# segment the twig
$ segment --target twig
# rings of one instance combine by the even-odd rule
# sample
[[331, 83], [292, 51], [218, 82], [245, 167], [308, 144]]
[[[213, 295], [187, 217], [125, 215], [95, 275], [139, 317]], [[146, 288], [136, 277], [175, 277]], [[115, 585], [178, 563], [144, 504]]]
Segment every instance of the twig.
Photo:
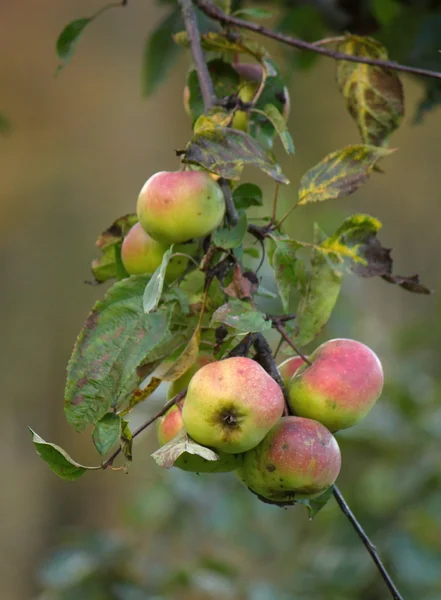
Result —
[[284, 339], [282, 335], [279, 340], [278, 344], [275, 351], [273, 355], [274, 357], [274, 359], [276, 359], [279, 352], [280, 351], [284, 341]]
[[279, 320], [273, 320], [273, 327], [281, 334], [283, 338], [288, 344], [308, 365], [312, 365], [311, 361], [305, 356], [291, 339], [288, 335], [285, 329]]
[[219, 178], [219, 184], [223, 192], [225, 201], [226, 212], [228, 219], [230, 225], [233, 226], [237, 224], [239, 219], [239, 215], [235, 206], [234, 203], [230, 186], [227, 180], [223, 178]]
[[343, 513], [348, 519], [351, 524], [362, 541], [377, 567], [381, 576], [389, 589], [394, 600], [403, 600], [403, 598], [392, 580], [378, 554], [376, 548], [363, 529], [348, 505], [341, 493], [338, 487], [334, 485], [333, 488], [333, 494], [336, 501]]
[[179, 0], [185, 26], [190, 43], [194, 63], [198, 78], [202, 96], [204, 102], [205, 112], [207, 112], [212, 108], [215, 96], [212, 82], [205, 59], [201, 44], [199, 31], [192, 0]]
[[[139, 427], [132, 433], [132, 438], [135, 438], [142, 432], [152, 424], [159, 418], [165, 414], [170, 408], [180, 401], [185, 397], [187, 392], [187, 387], [184, 390], [175, 396], [171, 399], [164, 405], [160, 411]], [[120, 445], [108, 459], [102, 463], [101, 468], [104, 470], [112, 466], [114, 461], [121, 452], [123, 447]]]
[[271, 226], [275, 223], [276, 219], [277, 208], [279, 191], [280, 186], [277, 182], [276, 185], [274, 197], [273, 202], [272, 215], [270, 223]]
[[367, 57], [350, 55], [317, 45], [321, 41], [315, 42], [309, 42], [281, 33], [276, 32], [262, 25], [241, 19], [232, 15], [228, 15], [210, 2], [206, 0], [194, 0], [194, 3], [209, 17], [227, 26], [229, 25], [246, 29], [299, 49], [305, 51], [310, 51], [337, 60], [342, 60], [386, 68], [417, 75], [425, 76], [437, 79], [441, 79], [441, 72], [403, 65], [394, 61], [374, 59]]
[[251, 347], [255, 340], [256, 334], [250, 333], [245, 336], [245, 338], [227, 354], [226, 358], [247, 356]]
[[288, 393], [279, 372], [270, 347], [266, 339], [262, 333], [257, 333], [255, 338], [254, 345], [256, 352], [255, 360], [259, 363], [276, 382], [282, 390], [284, 397], [286, 406], [289, 407], [289, 401]]

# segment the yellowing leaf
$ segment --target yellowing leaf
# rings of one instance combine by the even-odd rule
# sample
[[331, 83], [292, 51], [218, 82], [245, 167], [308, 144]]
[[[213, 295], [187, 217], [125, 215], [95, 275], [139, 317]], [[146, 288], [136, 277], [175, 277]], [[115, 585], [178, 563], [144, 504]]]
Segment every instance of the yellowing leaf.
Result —
[[178, 358], [166, 372], [160, 378], [165, 381], [174, 381], [183, 375], [195, 362], [199, 353], [200, 339], [200, 328], [199, 325], [182, 353]]
[[368, 178], [378, 160], [395, 151], [377, 147], [360, 144], [346, 147], [329, 154], [321, 161], [305, 173], [300, 182], [298, 205], [304, 205], [308, 203], [329, 200], [349, 195], [357, 190]]
[[[340, 89], [346, 101], [346, 105], [358, 128], [363, 142], [377, 146], [386, 146], [389, 137], [398, 126], [404, 114], [404, 105], [402, 84], [397, 74], [392, 70], [381, 67], [345, 61], [337, 61], [337, 81]], [[384, 60], [388, 59], [387, 50], [377, 41], [371, 38], [349, 35], [338, 46], [338, 50], [346, 54]]]
[[209, 461], [215, 461], [219, 460], [219, 455], [214, 451], [199, 444], [187, 436], [186, 430], [182, 430], [181, 432], [166, 444], [153, 453], [152, 456], [158, 465], [164, 468], [171, 468], [179, 457], [184, 453], [186, 453], [199, 456]]

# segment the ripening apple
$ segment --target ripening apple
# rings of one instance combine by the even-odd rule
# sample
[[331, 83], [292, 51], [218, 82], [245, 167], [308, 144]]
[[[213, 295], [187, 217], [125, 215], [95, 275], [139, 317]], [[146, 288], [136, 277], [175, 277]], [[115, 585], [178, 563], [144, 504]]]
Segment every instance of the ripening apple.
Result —
[[238, 453], [247, 451], [256, 446], [281, 417], [284, 407], [284, 399], [281, 389], [259, 364], [253, 360], [243, 357], [233, 357], [214, 362], [199, 369], [190, 381], [183, 410], [183, 419], [186, 430], [193, 439], [199, 443], [227, 453]]
[[[243, 454], [226, 454], [218, 451], [219, 460], [215, 461], [209, 461], [200, 456], [184, 452], [177, 460], [174, 465], [176, 467], [186, 471], [202, 473], [208, 473], [229, 472], [237, 469], [242, 465], [243, 459]], [[172, 440], [183, 428], [182, 410], [181, 406], [175, 404], [161, 417], [157, 421], [157, 432], [158, 440], [161, 446]]]
[[324, 343], [315, 350], [309, 358], [312, 364], [302, 366], [290, 381], [289, 390], [290, 406], [295, 414], [317, 420], [333, 432], [350, 427], [362, 419], [371, 409], [381, 394], [384, 380], [382, 367], [380, 361], [374, 352], [364, 344], [350, 339], [334, 339]]
[[[123, 241], [121, 251], [121, 258], [125, 269], [130, 275], [143, 274], [152, 274], [160, 266], [164, 254], [168, 248], [167, 245], [157, 242], [146, 233], [138, 222], [129, 231]], [[166, 280], [171, 281], [183, 274], [187, 267], [188, 261], [184, 256], [176, 256], [169, 262], [166, 272]]]
[[137, 208], [138, 217], [142, 227], [152, 238], [163, 244], [177, 243], [204, 236], [210, 233], [221, 223], [225, 213], [225, 205], [223, 193], [219, 185], [210, 176], [207, 171], [187, 171], [169, 172], [163, 171], [155, 174], [146, 181], [138, 197]]
[[278, 366], [278, 370], [287, 389], [291, 379], [297, 371], [304, 363], [303, 359], [299, 356], [294, 356], [287, 359]]
[[167, 395], [168, 399], [172, 398], [178, 394], [186, 388], [194, 374], [202, 367], [216, 360], [211, 356], [207, 354], [202, 353], [198, 355], [198, 356], [194, 364], [180, 377], [177, 380], [173, 381], [169, 387]]
[[292, 503], [295, 499], [318, 496], [335, 483], [341, 467], [341, 455], [337, 441], [327, 428], [316, 421], [300, 417], [288, 416], [280, 419], [259, 445], [245, 454], [243, 466], [238, 470], [239, 477], [253, 492], [270, 501], [277, 503]]

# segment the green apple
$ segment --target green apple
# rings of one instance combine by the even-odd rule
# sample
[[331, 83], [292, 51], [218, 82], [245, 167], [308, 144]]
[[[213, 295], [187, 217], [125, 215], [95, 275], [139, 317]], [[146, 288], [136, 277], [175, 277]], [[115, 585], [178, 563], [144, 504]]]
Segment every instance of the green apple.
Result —
[[302, 366], [290, 381], [289, 390], [290, 406], [295, 414], [317, 420], [333, 432], [350, 427], [361, 420], [372, 408], [381, 394], [384, 381], [382, 365], [375, 353], [367, 346], [357, 341], [349, 339], [334, 339], [326, 342], [317, 348], [309, 358], [312, 364]]
[[[139, 223], [136, 223], [129, 231], [123, 241], [121, 251], [121, 258], [125, 269], [130, 275], [143, 274], [152, 274], [160, 266], [164, 254], [169, 246], [156, 241], [145, 232]], [[171, 281], [183, 274], [188, 265], [188, 259], [182, 256], [176, 256], [169, 262], [166, 272], [166, 280]]]
[[238, 453], [247, 451], [256, 446], [281, 417], [284, 409], [283, 393], [277, 384], [258, 363], [251, 359], [243, 357], [234, 357], [208, 364], [197, 371], [190, 381], [183, 410], [184, 426], [191, 437], [199, 443], [227, 453]]
[[259, 445], [245, 454], [243, 466], [238, 470], [239, 477], [253, 492], [265, 499], [275, 503], [292, 503], [297, 499], [318, 496], [331, 486], [337, 478], [341, 465], [341, 456], [338, 444], [333, 435], [322, 425], [316, 421], [300, 417], [288, 416], [279, 420]]
[[155, 174], [146, 181], [138, 197], [137, 208], [138, 217], [142, 227], [152, 238], [163, 244], [169, 244], [183, 242], [209, 234], [222, 222], [225, 212], [225, 205], [223, 193], [217, 182], [205, 171], [189, 171], [167, 172], [163, 171]]
[[297, 371], [304, 363], [303, 359], [299, 356], [294, 356], [287, 359], [278, 366], [278, 370], [286, 387], [288, 388], [291, 379]]

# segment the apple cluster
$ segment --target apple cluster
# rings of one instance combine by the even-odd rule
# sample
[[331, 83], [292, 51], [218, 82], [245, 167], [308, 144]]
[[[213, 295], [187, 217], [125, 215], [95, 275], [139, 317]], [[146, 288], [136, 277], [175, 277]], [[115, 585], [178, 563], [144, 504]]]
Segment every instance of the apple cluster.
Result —
[[207, 460], [200, 456], [185, 452], [175, 461], [175, 466], [187, 471], [206, 473], [234, 471], [249, 489], [265, 501], [282, 505], [294, 503], [296, 499], [315, 497], [327, 490], [336, 480], [341, 466], [341, 456], [339, 446], [333, 434], [357, 423], [369, 412], [381, 394], [383, 383], [383, 370], [377, 355], [363, 343], [348, 339], [333, 339], [322, 344], [309, 356], [307, 364], [300, 356], [289, 358], [278, 367], [288, 394], [287, 408], [282, 390], [273, 378], [254, 360], [244, 357], [233, 357], [218, 361], [202, 353], [195, 364], [179, 379], [170, 386], [169, 393], [170, 398], [187, 388], [186, 399], [170, 408], [158, 421], [157, 429], [160, 446], [169, 442], [183, 430], [195, 441], [216, 451], [219, 457], [217, 461]]
[[222, 222], [225, 211], [225, 204], [222, 190], [211, 175], [205, 171], [189, 171], [167, 172], [163, 171], [155, 174], [148, 179], [142, 188], [137, 201], [137, 213], [139, 221], [130, 230], [124, 239], [121, 250], [121, 258], [125, 269], [130, 275], [145, 274], [153, 274], [161, 264], [164, 254], [172, 244], [178, 244], [174, 248], [179, 255], [172, 258], [167, 267], [166, 280], [171, 281], [183, 274], [189, 262], [182, 254], [185, 249], [179, 247], [179, 244], [210, 234]]

